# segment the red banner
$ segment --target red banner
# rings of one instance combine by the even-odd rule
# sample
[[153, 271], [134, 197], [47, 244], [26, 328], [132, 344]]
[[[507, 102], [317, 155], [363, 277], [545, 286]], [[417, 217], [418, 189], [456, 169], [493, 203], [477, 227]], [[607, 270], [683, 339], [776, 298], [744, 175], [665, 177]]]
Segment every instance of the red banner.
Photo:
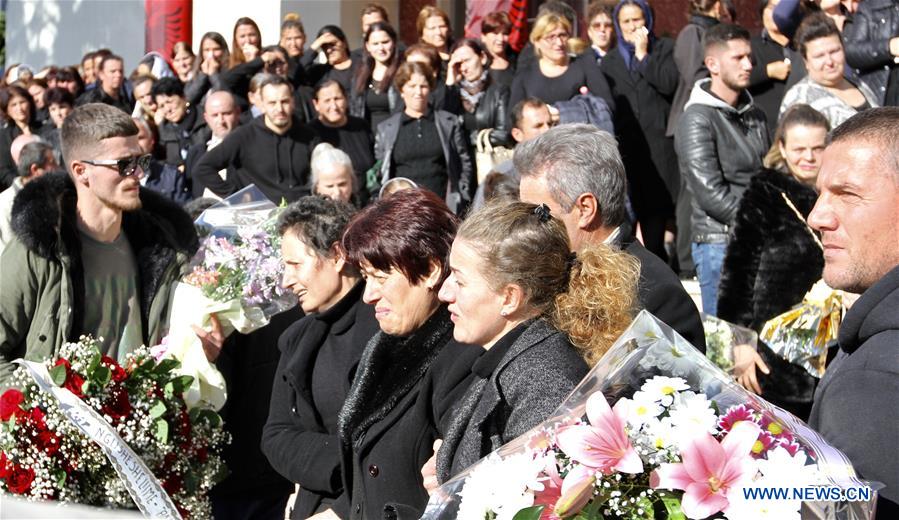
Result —
[[173, 45], [181, 40], [191, 43], [192, 27], [192, 0], [145, 0], [146, 25], [145, 38], [145, 52], [157, 51], [170, 61]]
[[509, 13], [512, 25], [509, 44], [516, 52], [520, 52], [526, 45], [528, 41], [528, 33], [527, 12], [528, 0], [512, 0]]
[[465, 36], [468, 38], [478, 38], [481, 34], [481, 24], [485, 16], [491, 12], [500, 11], [508, 11], [510, 7], [510, 0], [479, 0], [477, 1], [469, 1], [466, 10], [466, 21]]

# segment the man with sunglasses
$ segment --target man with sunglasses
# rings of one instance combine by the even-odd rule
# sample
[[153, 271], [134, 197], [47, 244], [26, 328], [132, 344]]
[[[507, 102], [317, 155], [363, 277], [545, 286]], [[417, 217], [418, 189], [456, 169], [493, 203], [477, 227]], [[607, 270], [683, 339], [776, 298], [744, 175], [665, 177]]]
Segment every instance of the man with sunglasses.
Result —
[[11, 361], [20, 357], [38, 361], [53, 357], [64, 342], [77, 340], [82, 333], [102, 338], [103, 353], [120, 361], [137, 346], [158, 344], [167, 331], [168, 306], [174, 286], [187, 269], [188, 261], [197, 247], [197, 237], [189, 216], [175, 204], [139, 185], [151, 157], [143, 155], [138, 140], [138, 129], [127, 113], [105, 104], [89, 104], [76, 108], [63, 123], [60, 135], [68, 173], [47, 174], [23, 186], [13, 204], [13, 239], [0, 257], [0, 387], [7, 385], [14, 366]]

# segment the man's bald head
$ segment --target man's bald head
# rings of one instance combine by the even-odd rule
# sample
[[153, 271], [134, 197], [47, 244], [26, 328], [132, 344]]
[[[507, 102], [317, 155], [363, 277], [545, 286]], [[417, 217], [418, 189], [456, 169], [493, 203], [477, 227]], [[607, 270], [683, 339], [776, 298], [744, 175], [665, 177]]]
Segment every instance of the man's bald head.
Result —
[[43, 142], [39, 136], [32, 134], [24, 134], [15, 138], [11, 144], [10, 149], [11, 158], [16, 165], [18, 165], [22, 149], [28, 144], [35, 142]]
[[212, 131], [214, 137], [218, 139], [222, 139], [230, 133], [239, 123], [239, 119], [240, 111], [231, 93], [224, 91], [215, 91], [208, 95], [205, 103], [204, 116], [205, 121]]

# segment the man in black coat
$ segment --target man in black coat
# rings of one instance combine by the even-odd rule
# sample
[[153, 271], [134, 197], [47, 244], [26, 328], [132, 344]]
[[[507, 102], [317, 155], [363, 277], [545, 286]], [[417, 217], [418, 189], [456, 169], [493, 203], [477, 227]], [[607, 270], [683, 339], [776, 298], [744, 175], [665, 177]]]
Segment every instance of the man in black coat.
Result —
[[[241, 112], [232, 94], [226, 91], [216, 91], [208, 93], [204, 107], [203, 117], [210, 134], [208, 139], [189, 147], [186, 162], [186, 173], [191, 178], [194, 199], [214, 195], [194, 174], [196, 166], [206, 153], [223, 142], [224, 138], [239, 126]], [[218, 175], [224, 179], [236, 175], [235, 169], [231, 165], [223, 171], [219, 171]]]
[[869, 110], [855, 115], [833, 131], [830, 143], [822, 157], [822, 165], [817, 182], [819, 198], [808, 219], [809, 224], [821, 233], [825, 263], [823, 278], [829, 286], [861, 295], [846, 314], [839, 331], [839, 352], [828, 368], [816, 391], [809, 424], [846, 455], [862, 478], [883, 483], [886, 487], [878, 492], [877, 519], [899, 518], [899, 465], [896, 461], [899, 436], [899, 267], [899, 154], [893, 141], [899, 133], [899, 108], [889, 107]]
[[97, 86], [81, 95], [76, 101], [76, 105], [79, 106], [90, 103], [104, 103], [115, 107], [129, 114], [133, 111], [134, 101], [125, 88], [124, 63], [122, 57], [110, 54], [103, 58], [99, 65]]
[[[310, 155], [317, 139], [311, 130], [294, 119], [294, 99], [290, 83], [282, 77], [272, 75], [261, 82], [260, 90], [265, 112], [264, 117], [256, 119], [227, 136], [222, 143], [206, 153], [196, 166], [193, 176], [220, 197], [226, 197], [251, 184], [255, 184], [271, 201], [277, 203], [284, 199], [290, 202], [310, 193]], [[230, 166], [237, 168], [237, 174], [222, 180], [218, 172]]]
[[573, 249], [578, 250], [590, 244], [604, 243], [620, 248], [640, 260], [639, 299], [641, 306], [671, 327], [701, 351], [705, 351], [704, 333], [698, 310], [673, 271], [658, 257], [644, 248], [631, 234], [626, 210], [627, 182], [622, 159], [613, 136], [591, 125], [572, 124], [559, 126], [532, 140], [519, 144], [515, 151], [514, 164], [521, 177], [520, 192], [522, 201], [548, 204], [553, 215], [564, 221]]

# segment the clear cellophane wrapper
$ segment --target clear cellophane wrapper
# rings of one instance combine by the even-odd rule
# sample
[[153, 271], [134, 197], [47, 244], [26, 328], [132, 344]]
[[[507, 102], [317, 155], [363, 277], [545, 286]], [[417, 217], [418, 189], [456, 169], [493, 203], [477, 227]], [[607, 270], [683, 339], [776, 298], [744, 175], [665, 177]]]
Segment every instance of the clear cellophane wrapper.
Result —
[[[644, 310], [548, 419], [456, 475], [432, 493], [422, 519], [466, 518], [459, 513], [468, 482], [484, 482], [483, 478], [468, 479], [477, 469], [519, 459], [516, 468], [523, 467], [520, 461], [522, 454], [531, 454], [534, 447], [563, 427], [584, 421], [588, 397], [601, 391], [611, 406], [623, 398], [632, 398], [646, 381], [657, 376], [682, 378], [689, 386], [690, 391], [704, 394], [722, 411], [736, 405], [744, 405], [758, 411], [765, 418], [783, 427], [810, 457], [809, 464], [815, 464], [824, 484], [838, 486], [842, 488], [868, 486], [874, 490], [868, 501], [806, 502], [801, 503], [801, 517], [817, 519], [873, 519], [876, 491], [881, 485], [859, 479], [849, 459], [798, 418], [740, 387], [723, 371], [666, 325]], [[497, 482], [504, 479], [495, 476], [490, 482]], [[513, 518], [499, 514], [496, 518]], [[577, 518], [596, 518], [590, 515]]]
[[205, 210], [195, 222], [201, 236], [201, 247], [190, 263], [192, 273], [176, 286], [169, 319], [169, 334], [165, 341], [165, 355], [180, 360], [182, 374], [194, 376], [194, 382], [184, 396], [190, 405], [205, 402], [217, 410], [223, 406], [227, 396], [224, 379], [214, 365], [208, 362], [201, 343], [192, 326], [210, 330], [212, 314], [217, 317], [226, 336], [235, 331], [246, 334], [267, 325], [271, 317], [296, 305], [296, 296], [280, 287], [281, 275], [279, 240], [275, 228], [279, 208], [265, 197], [255, 186], [251, 185]]
[[706, 356], [724, 372], [733, 375], [734, 367], [734, 348], [738, 345], [747, 345], [756, 350], [758, 343], [758, 335], [754, 330], [731, 323], [711, 315], [701, 314], [706, 342]]

